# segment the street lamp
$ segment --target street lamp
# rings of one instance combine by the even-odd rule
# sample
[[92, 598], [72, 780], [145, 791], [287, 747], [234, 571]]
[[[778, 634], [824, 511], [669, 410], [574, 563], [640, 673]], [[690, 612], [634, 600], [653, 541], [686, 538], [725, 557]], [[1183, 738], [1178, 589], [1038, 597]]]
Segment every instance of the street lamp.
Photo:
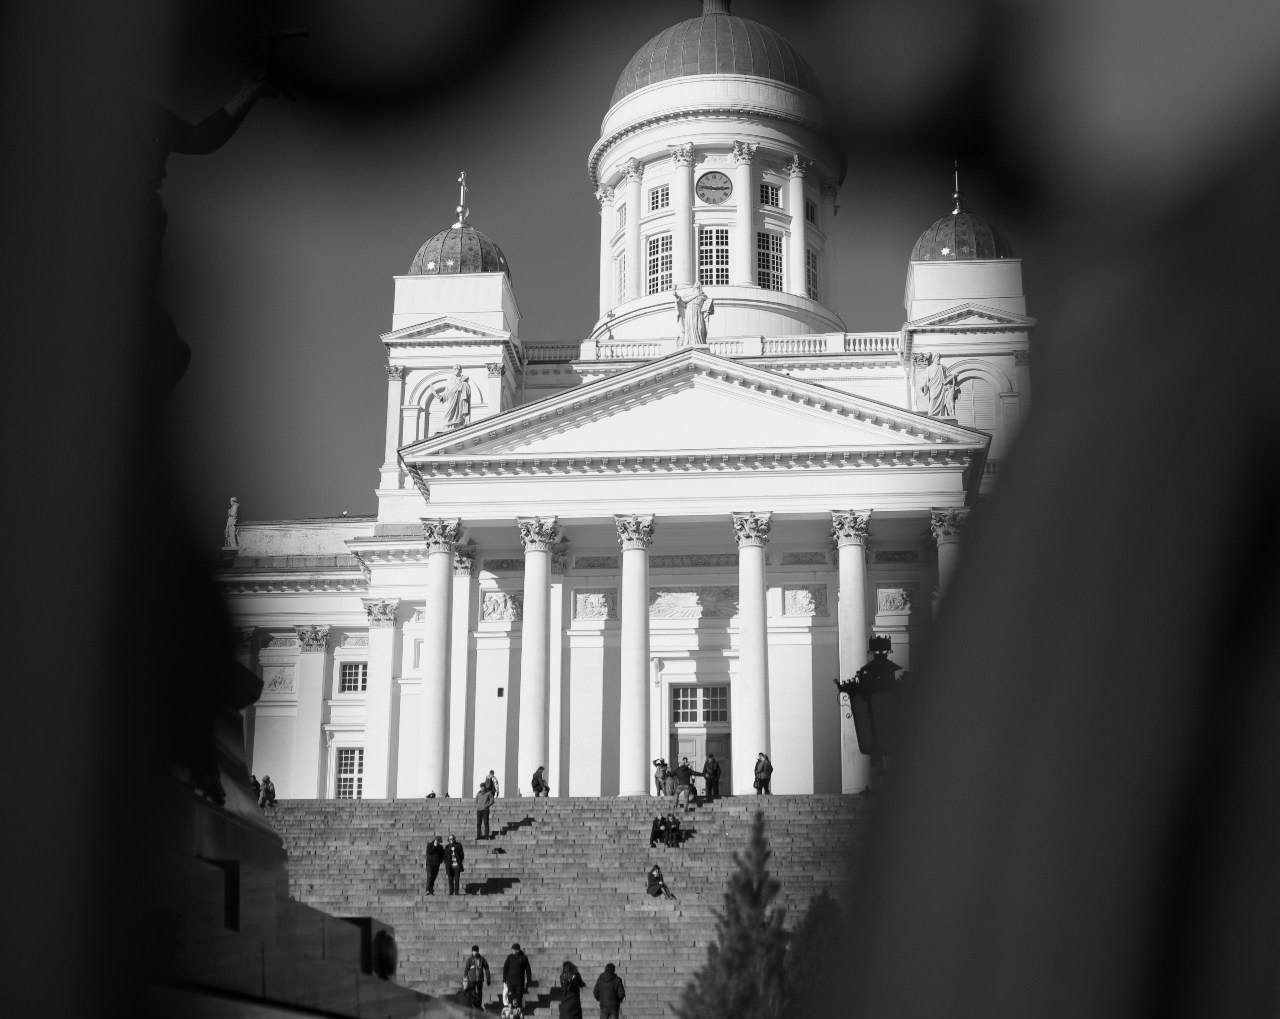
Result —
[[896, 675], [902, 667], [887, 658], [892, 646], [890, 636], [877, 635], [871, 637], [869, 644], [872, 660], [858, 670], [852, 678], [842, 682], [838, 678], [833, 680], [838, 690], [842, 708], [847, 695], [848, 712], [852, 717], [860, 751], [871, 757], [876, 775], [882, 780], [887, 768], [886, 756], [899, 748], [903, 706], [900, 700], [907, 672], [900, 677]]

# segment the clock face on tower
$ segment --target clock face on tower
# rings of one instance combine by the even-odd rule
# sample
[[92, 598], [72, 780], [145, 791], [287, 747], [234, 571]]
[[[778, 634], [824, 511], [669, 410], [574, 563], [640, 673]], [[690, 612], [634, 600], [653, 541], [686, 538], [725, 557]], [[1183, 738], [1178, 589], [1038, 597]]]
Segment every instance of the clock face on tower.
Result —
[[698, 197], [706, 203], [716, 205], [724, 203], [732, 194], [732, 182], [727, 175], [719, 171], [711, 171], [702, 175], [696, 182], [695, 191]]

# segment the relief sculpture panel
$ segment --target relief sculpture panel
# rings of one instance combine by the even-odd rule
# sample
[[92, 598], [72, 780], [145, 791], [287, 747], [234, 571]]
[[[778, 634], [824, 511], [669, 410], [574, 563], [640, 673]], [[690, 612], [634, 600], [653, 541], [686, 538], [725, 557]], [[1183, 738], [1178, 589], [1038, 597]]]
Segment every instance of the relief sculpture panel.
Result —
[[284, 666], [267, 666], [263, 668], [262, 673], [264, 694], [291, 694], [295, 692], [295, 684], [294, 669], [292, 665]]
[[605, 620], [618, 618], [616, 590], [610, 589], [606, 590], [595, 589], [591, 590], [575, 590], [574, 595], [574, 618], [586, 620]]
[[815, 585], [789, 585], [783, 587], [783, 616], [829, 616], [825, 583]]
[[732, 618], [738, 614], [738, 598], [739, 590], [737, 586], [710, 586], [686, 588], [650, 588], [650, 618]]
[[522, 595], [504, 592], [486, 592], [483, 597], [481, 617], [483, 621], [519, 621], [522, 617]]

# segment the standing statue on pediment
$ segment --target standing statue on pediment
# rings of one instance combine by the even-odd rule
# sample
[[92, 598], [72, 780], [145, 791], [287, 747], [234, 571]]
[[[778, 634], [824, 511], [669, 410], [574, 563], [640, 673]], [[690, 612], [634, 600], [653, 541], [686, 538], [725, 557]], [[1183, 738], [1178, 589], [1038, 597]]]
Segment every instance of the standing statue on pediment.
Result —
[[955, 418], [955, 403], [959, 387], [958, 380], [948, 374], [937, 353], [929, 353], [924, 366], [923, 381], [919, 388], [925, 396], [928, 408], [927, 412], [929, 416], [941, 418]]
[[456, 429], [468, 424], [471, 408], [471, 393], [469, 380], [463, 376], [461, 366], [454, 364], [453, 375], [449, 377], [441, 391], [441, 399], [445, 414], [444, 426], [446, 430]]
[[687, 297], [682, 298], [678, 290], [673, 289], [672, 294], [675, 302], [677, 319], [681, 324], [681, 333], [677, 342], [677, 347], [706, 345], [708, 341], [708, 318], [714, 311], [714, 301], [705, 292], [700, 284], [695, 284]]
[[237, 537], [237, 527], [239, 507], [238, 498], [231, 497], [224, 530], [224, 549], [234, 549], [238, 548]]

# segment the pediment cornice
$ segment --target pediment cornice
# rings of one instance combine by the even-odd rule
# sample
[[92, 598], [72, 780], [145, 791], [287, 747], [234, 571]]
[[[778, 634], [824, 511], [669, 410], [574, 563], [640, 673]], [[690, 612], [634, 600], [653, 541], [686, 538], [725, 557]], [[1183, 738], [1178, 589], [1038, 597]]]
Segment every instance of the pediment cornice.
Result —
[[968, 302], [944, 311], [907, 322], [904, 328], [909, 332], [928, 331], [934, 329], [963, 332], [976, 331], [1004, 331], [1029, 329], [1035, 326], [1037, 320], [1028, 316], [989, 307], [976, 302]]
[[424, 340], [437, 339], [446, 334], [451, 341], [464, 343], [471, 342], [512, 342], [512, 334], [509, 330], [494, 329], [469, 320], [453, 316], [441, 316], [381, 334], [379, 339], [387, 345], [411, 345]]

